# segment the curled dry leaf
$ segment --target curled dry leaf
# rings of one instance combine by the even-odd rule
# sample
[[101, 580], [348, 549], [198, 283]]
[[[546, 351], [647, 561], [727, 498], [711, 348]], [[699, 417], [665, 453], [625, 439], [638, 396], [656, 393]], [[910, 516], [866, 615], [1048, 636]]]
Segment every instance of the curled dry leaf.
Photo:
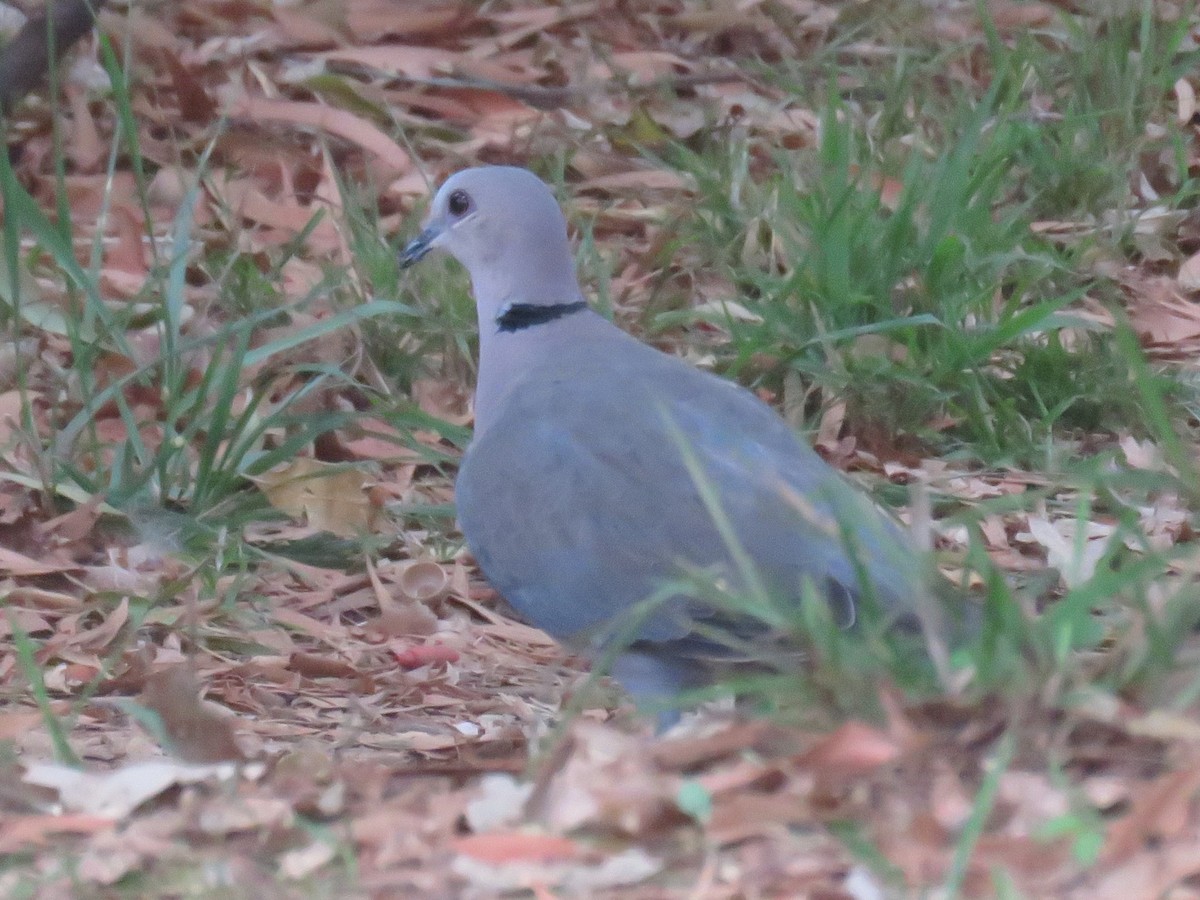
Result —
[[297, 652], [292, 654], [288, 661], [288, 668], [308, 678], [357, 678], [359, 674], [354, 667], [340, 659], [309, 653]]
[[363, 148], [391, 167], [395, 176], [412, 169], [412, 163], [408, 153], [372, 123], [346, 110], [337, 109], [310, 102], [275, 100], [245, 96], [233, 104], [227, 112], [230, 117], [256, 124], [274, 122], [314, 129], [341, 137]]
[[35, 763], [29, 766], [24, 776], [27, 783], [55, 789], [64, 809], [106, 817], [116, 821], [127, 817], [142, 804], [178, 784], [190, 784], [213, 779], [226, 778], [233, 772], [230, 766], [194, 765], [160, 759], [130, 764], [109, 772], [88, 772], [55, 763]]
[[819, 774], [838, 776], [868, 773], [895, 760], [900, 756], [902, 749], [893, 738], [878, 730], [860, 722], [848, 722], [820, 740], [812, 747], [797, 758], [799, 764], [813, 769]]
[[23, 554], [4, 547], [0, 547], [0, 573], [19, 577], [71, 572], [80, 568], [76, 563], [65, 559], [57, 560], [48, 555], [36, 560]]
[[1189, 257], [1180, 264], [1176, 278], [1177, 283], [1180, 289], [1190, 293], [1200, 291], [1200, 252]]
[[254, 479], [272, 505], [291, 516], [304, 518], [312, 528], [345, 537], [353, 537], [373, 530], [379, 510], [370, 502], [369, 490], [370, 481], [365, 473], [344, 466], [327, 464], [307, 457], [297, 457]]
[[[1094, 575], [1096, 567], [1107, 550], [1108, 539], [1115, 530], [1113, 525], [1094, 521], [1082, 522], [1072, 519], [1049, 519], [1044, 516], [1031, 516], [1027, 519], [1028, 533], [1032, 540], [1045, 549], [1047, 564], [1059, 571], [1065, 584], [1069, 587], [1076, 587], [1086, 582]], [[1083, 531], [1082, 541], [1077, 533]]]

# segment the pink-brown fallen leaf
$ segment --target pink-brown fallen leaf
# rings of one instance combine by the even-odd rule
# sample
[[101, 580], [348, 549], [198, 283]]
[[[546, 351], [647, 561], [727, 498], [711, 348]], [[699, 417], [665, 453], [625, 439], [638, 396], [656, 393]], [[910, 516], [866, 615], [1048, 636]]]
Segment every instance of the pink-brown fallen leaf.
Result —
[[1053, 22], [1058, 15], [1058, 11], [1053, 4], [1034, 2], [1013, 2], [1013, 0], [991, 0], [987, 5], [988, 14], [996, 28], [1003, 30], [1021, 29], [1043, 27]]
[[1110, 864], [1122, 863], [1150, 843], [1179, 837], [1188, 828], [1193, 804], [1200, 787], [1200, 760], [1192, 759], [1176, 770], [1165, 774], [1135, 793], [1129, 812], [1110, 826], [1101, 859]]
[[1069, 842], [1061, 839], [1051, 840], [1020, 835], [987, 834], [980, 837], [972, 863], [981, 878], [986, 881], [988, 874], [997, 871], [1015, 871], [1029, 877], [1046, 878], [1061, 870], [1062, 866], [1070, 860], [1071, 849]]
[[359, 674], [355, 668], [342, 660], [310, 653], [296, 652], [291, 655], [288, 662], [289, 669], [310, 678], [356, 678]]
[[58, 815], [41, 815], [15, 816], [0, 824], [0, 853], [14, 853], [33, 845], [43, 845], [50, 836], [61, 834], [92, 835], [115, 827], [117, 820], [111, 817], [80, 813], [66, 813]]
[[652, 750], [653, 758], [659, 766], [672, 771], [684, 771], [704, 763], [710, 763], [727, 756], [754, 748], [772, 729], [771, 724], [762, 720], [736, 723], [711, 735], [696, 737], [689, 735], [681, 738], [661, 740]]
[[32, 762], [26, 770], [22, 778], [26, 784], [54, 790], [62, 808], [73, 812], [111, 817], [124, 821], [147, 802], [176, 786], [215, 780], [226, 770], [233, 771], [229, 766], [221, 767], [198, 765], [159, 758], [151, 758], [107, 770], [83, 770], [57, 763]]
[[146, 229], [142, 213], [131, 203], [122, 203], [113, 207], [110, 217], [116, 232], [115, 239], [106, 249], [104, 260], [105, 270], [115, 270], [133, 276], [134, 280], [144, 281], [148, 271], [144, 241], [146, 234]]
[[328, 62], [350, 63], [378, 70], [385, 73], [421, 79], [428, 78], [452, 66], [458, 55], [442, 48], [393, 44], [382, 44], [373, 46], [344, 47], [318, 54], [317, 59]]
[[364, 436], [341, 441], [341, 445], [352, 458], [360, 459], [383, 460], [391, 462], [424, 462], [420, 454], [411, 448], [402, 445], [396, 441], [383, 436], [369, 434]]
[[581, 856], [581, 848], [572, 840], [557, 836], [517, 832], [491, 832], [483, 834], [467, 836], [455, 840], [452, 845], [457, 852], [481, 861], [496, 864], [518, 861], [541, 861], [570, 860]]
[[817, 770], [823, 774], [847, 775], [868, 773], [896, 759], [900, 754], [900, 748], [894, 740], [882, 732], [861, 722], [847, 722], [798, 757], [797, 762], [802, 766]]
[[1176, 894], [1173, 889], [1179, 886], [1182, 881], [1195, 878], [1200, 871], [1200, 855], [1196, 851], [1196, 836], [1194, 831], [1188, 837], [1151, 851], [1138, 854], [1123, 864], [1109, 871], [1097, 881], [1085, 885], [1071, 896], [1088, 900], [1157, 900], [1157, 898], [1195, 895], [1191, 892]]
[[22, 412], [27, 401], [31, 407], [43, 398], [38, 394], [27, 394], [16, 389], [0, 393], [0, 445], [7, 447], [14, 431], [21, 427], [21, 420]]
[[37, 560], [4, 547], [0, 547], [0, 573], [21, 577], [67, 572], [76, 570], [80, 567], [75, 563], [64, 560], [59, 561], [45, 556]]
[[766, 763], [757, 759], [749, 759], [698, 776], [696, 780], [711, 795], [715, 797], [724, 794], [741, 794], [753, 789], [762, 790], [774, 790], [783, 782], [783, 774], [778, 766]]
[[119, 171], [111, 173], [68, 175], [65, 180], [67, 199], [77, 223], [92, 222], [106, 210], [130, 202], [136, 203], [138, 195], [137, 181], [129, 171]]
[[[8, 638], [18, 629], [30, 635], [50, 633], [55, 629], [47, 618], [31, 610], [9, 607], [0, 616], [0, 638]], [[11, 603], [26, 600], [38, 593], [27, 589], [21, 589], [15, 598], [11, 593], [5, 600]], [[64, 609], [73, 609], [77, 606], [63, 602], [59, 608]]]
[[[417, 108], [448, 122], [470, 123], [479, 117], [474, 107], [459, 99], [460, 92], [444, 93], [410, 91], [389, 91], [389, 99], [392, 105]], [[415, 177], [417, 173], [410, 173], [393, 183], [392, 189], [401, 193], [423, 195], [429, 190], [425, 180]]]
[[307, 9], [303, 7], [276, 7], [273, 12], [277, 27], [277, 33], [285, 46], [300, 47], [334, 46], [345, 39], [337, 15], [329, 15], [335, 8], [333, 4], [314, 3], [305, 5]]
[[449, 382], [430, 379], [419, 379], [412, 384], [411, 395], [422, 411], [456, 425], [464, 425], [473, 420], [473, 414], [469, 407], [469, 395], [460, 385]]
[[207, 183], [215, 198], [240, 217], [248, 221], [280, 230], [286, 235], [294, 236], [308, 228], [307, 245], [315, 252], [329, 251], [339, 246], [337, 228], [327, 215], [319, 218], [320, 209], [316, 206], [305, 205], [292, 199], [272, 199], [248, 179], [225, 178], [213, 176]]
[[180, 115], [186, 121], [197, 123], [208, 123], [217, 116], [217, 104], [208, 93], [196, 70], [184, 65], [176, 54], [169, 50], [162, 50], [161, 58], [170, 77], [176, 96]]
[[686, 177], [676, 172], [663, 169], [650, 169], [646, 168], [598, 176], [589, 179], [578, 186], [578, 190], [593, 190], [621, 192], [631, 190], [654, 190], [687, 191], [690, 187]]
[[42, 722], [42, 713], [35, 711], [0, 712], [0, 741], [9, 741], [37, 726]]
[[460, 652], [454, 649], [440, 644], [428, 644], [404, 647], [393, 645], [391, 649], [394, 657], [401, 668], [406, 669], [416, 669], [428, 664], [441, 662], [450, 663], [457, 663], [460, 658]]
[[113, 640], [127, 624], [129, 616], [129, 600], [126, 596], [115, 608], [106, 614], [100, 624], [93, 628], [81, 631], [74, 636], [73, 643], [80, 647], [96, 651], [100, 651], [109, 646]]
[[396, 35], [410, 37], [419, 35], [424, 39], [418, 43], [430, 43], [433, 37], [459, 33], [470, 25], [473, 14], [470, 6], [458, 3], [448, 3], [443, 5], [420, 8], [415, 4], [406, 7], [403, 16], [398, 16], [395, 3], [388, 0], [361, 0], [348, 6], [346, 10], [346, 26], [358, 40], [374, 41], [387, 35]]
[[70, 663], [65, 666], [64, 673], [65, 680], [69, 684], [85, 684], [91, 680], [100, 670], [99, 665], [91, 665], [80, 663]]
[[718, 845], [734, 844], [793, 826], [811, 824], [815, 817], [813, 813], [799, 797], [785, 794], [749, 794], [727, 796], [714, 805], [712, 816], [705, 829], [708, 839]]
[[94, 528], [101, 515], [102, 498], [97, 495], [90, 500], [59, 516], [37, 525], [38, 532], [44, 536], [52, 536], [60, 543], [72, 544], [83, 540], [93, 533]]
[[263, 99], [259, 97], [245, 97], [235, 103], [229, 111], [231, 117], [254, 123], [279, 122], [325, 131], [359, 146], [388, 164], [398, 173], [408, 171], [413, 165], [408, 153], [372, 123], [346, 110], [331, 108], [317, 103]]
[[1181, 290], [1190, 293], [1200, 290], [1200, 252], [1189, 257], [1180, 264], [1176, 278], [1177, 284]]

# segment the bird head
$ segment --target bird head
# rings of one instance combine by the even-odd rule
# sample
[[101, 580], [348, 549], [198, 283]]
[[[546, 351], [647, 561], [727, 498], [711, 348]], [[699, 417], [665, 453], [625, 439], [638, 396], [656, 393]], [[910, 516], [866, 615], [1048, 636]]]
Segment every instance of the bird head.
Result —
[[549, 187], [529, 170], [505, 166], [487, 166], [463, 170], [448, 178], [435, 195], [422, 232], [400, 252], [400, 267], [408, 268], [436, 249], [450, 254], [468, 270], [482, 321], [495, 318], [509, 304], [559, 304], [580, 298], [564, 217]]

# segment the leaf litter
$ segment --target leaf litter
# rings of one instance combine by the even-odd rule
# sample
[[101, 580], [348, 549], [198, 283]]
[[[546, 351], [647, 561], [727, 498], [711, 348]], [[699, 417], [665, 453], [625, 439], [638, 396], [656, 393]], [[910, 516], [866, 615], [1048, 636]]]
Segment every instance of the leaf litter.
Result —
[[[886, 719], [795, 727], [713, 718], [656, 740], [623, 710], [591, 705], [559, 736], [547, 730], [562, 697], [586, 689], [582, 666], [543, 634], [509, 618], [465, 559], [447, 559], [423, 528], [405, 529], [400, 556], [349, 574], [282, 557], [200, 592], [157, 521], [122, 542], [98, 528], [104, 497], [75, 490], [70, 512], [48, 503], [38, 447], [84, 402], [64, 322], [74, 300], [61, 272], [22, 269], [24, 340], [0, 352], [1, 457], [0, 776], [0, 894], [12, 894], [35, 873], [41, 897], [120, 884], [131, 875], [186, 872], [210, 888], [344, 878], [341, 896], [871, 897], [959, 880], [963, 894], [988, 895], [1000, 870], [1027, 896], [1136, 897], [1197, 890], [1197, 729], [1185, 714], [1081, 695], [1073, 712], [1027, 709], [1015, 724], [1001, 707], [961, 707], [951, 700], [908, 706], [881, 690]], [[192, 202], [189, 265], [231, 249], [258, 259], [302, 239], [274, 284], [283, 302], [310, 301], [326, 266], [355, 264], [345, 225], [346, 183], [377, 186], [381, 230], [393, 234], [440, 177], [470, 161], [514, 162], [572, 147], [576, 215], [621, 256], [609, 289], [618, 317], [644, 306], [659, 283], [656, 222], [686, 207], [693, 182], [637, 152], [720, 120], [749, 134], [754, 166], [768, 165], [770, 148], [815, 146], [820, 116], [744, 71], [743, 58], [778, 58], [827, 40], [842, 10], [813, 0], [739, 3], [404, 4], [367, 0], [269, 6], [200, 0], [180, 8], [105, 8], [99, 30], [132, 52], [139, 153], [155, 172], [144, 196], [126, 159], [106, 168], [115, 123], [95, 42], [80, 47], [64, 79], [65, 112], [35, 94], [18, 109], [11, 126], [22, 184], [47, 212], [65, 189], [78, 260], [99, 253], [99, 285], [108, 308], [136, 312], [156, 267], [173, 256], [178, 207]], [[258, 478], [259, 489], [287, 520], [247, 530], [251, 543], [399, 531], [389, 506], [447, 503], [446, 477], [385, 422], [361, 422]], [[1187, 368], [1198, 358], [1197, 255], [1185, 222], [1157, 207], [1150, 178], [1131, 188], [1143, 263], [1118, 273], [1131, 323], [1154, 358]], [[1055, 569], [1069, 590], [1124, 533], [1103, 519], [1079, 520], [1070, 488], [1053, 488], [1039, 511], [986, 513], [977, 523], [995, 563], [1009, 572]], [[980, 472], [866, 447], [843, 432], [844, 407], [823, 420], [817, 446], [841, 467], [932, 487], [969, 505], [1045, 487], [1032, 472]], [[106, 468], [133, 420], [148, 448], [162, 442], [163, 397], [128, 375], [164, 353], [154, 328], [128, 331], [128, 351], [99, 357], [94, 383], [119, 389], [133, 419], [116, 402], [96, 411], [91, 470]], [[304, 365], [336, 365], [365, 378], [358, 337], [344, 333], [299, 345], [292, 370], [271, 370], [282, 393]], [[1164, 494], [1135, 514], [1162, 550], [1190, 540], [1190, 516], [1182, 499]], [[462, 381], [425, 379], [411, 389], [418, 407], [456, 425], [469, 424]], [[1056, 3], [985, 3], [1000, 34], [1050, 26], [1064, 12]], [[745, 316], [722, 276], [678, 270], [698, 308]], [[221, 320], [205, 278], [185, 278], [184, 327], [199, 335]], [[976, 3], [943, 2], [937, 23], [944, 40], [982, 42]], [[1123, 435], [1119, 444], [1129, 467], [1160, 472], [1167, 466], [1155, 445]], [[288, 324], [258, 330], [259, 346], [335, 313], [321, 296]], [[1111, 223], [1039, 221], [1032, 228], [1059, 241], [1079, 240]], [[1174, 86], [1178, 122], [1194, 126], [1195, 85], [1185, 77]], [[994, 792], [968, 855], [958, 860], [985, 784]], [[962, 526], [933, 523], [942, 549], [967, 547]], [[334, 388], [316, 404], [356, 408], [353, 388]], [[54, 116], [63, 129], [66, 176], [54, 166]], [[1111, 313], [1084, 298], [1081, 315], [1111, 329]], [[842, 51], [870, 58], [893, 50], [861, 40]], [[1006, 762], [997, 737], [1011, 727], [1019, 742]], [[198, 351], [183, 362], [197, 380], [210, 361]], [[82, 768], [62, 763], [59, 727]], [[211, 143], [211, 163], [201, 178], [194, 160]], [[420, 438], [429, 451], [450, 449], [431, 431]], [[876, 184], [886, 205], [900, 186]]]

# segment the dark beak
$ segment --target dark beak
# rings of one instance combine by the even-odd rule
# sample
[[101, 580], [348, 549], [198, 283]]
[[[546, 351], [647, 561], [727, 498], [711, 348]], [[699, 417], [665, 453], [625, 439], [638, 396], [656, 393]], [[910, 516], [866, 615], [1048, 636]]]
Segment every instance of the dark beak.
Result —
[[421, 260], [430, 251], [432, 242], [436, 237], [438, 233], [433, 227], [425, 229], [405, 247], [399, 256], [399, 265], [401, 269], [407, 269]]

